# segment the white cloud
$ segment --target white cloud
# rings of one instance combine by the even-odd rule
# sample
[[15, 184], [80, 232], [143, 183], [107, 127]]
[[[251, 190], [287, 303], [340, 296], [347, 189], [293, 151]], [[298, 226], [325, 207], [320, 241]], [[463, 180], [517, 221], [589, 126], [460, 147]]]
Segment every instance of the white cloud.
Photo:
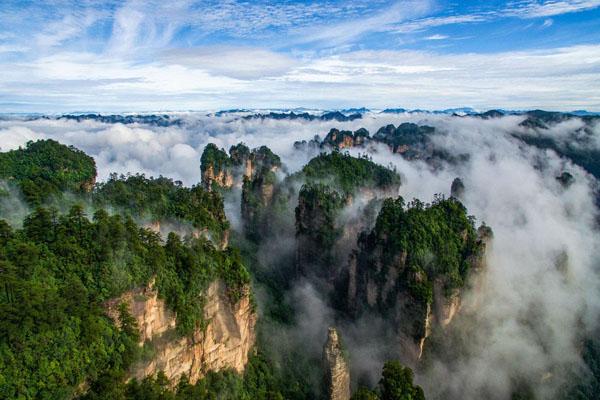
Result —
[[448, 36], [447, 35], [436, 34], [429, 36], [425, 37], [425, 40], [436, 40], [434, 41], [440, 40], [444, 40], [448, 38]]
[[431, 11], [432, 7], [432, 0], [425, 0], [415, 1], [411, 0], [404, 2], [396, 2], [390, 7], [380, 11], [371, 16], [358, 18], [350, 21], [312, 26], [304, 30], [297, 31], [297, 39], [292, 39], [292, 43], [311, 43], [320, 42], [325, 46], [335, 46], [349, 42], [365, 34], [372, 32], [380, 32], [390, 30], [395, 24], [421, 16]]
[[390, 31], [400, 33], [406, 33], [422, 31], [434, 27], [448, 25], [483, 22], [490, 18], [490, 15], [478, 14], [470, 14], [466, 15], [445, 16], [439, 17], [430, 17], [411, 21], [395, 25]]
[[[47, 109], [35, 109], [31, 111], [107, 110], [118, 111], [164, 109], [200, 109], [252, 107], [257, 108], [314, 106], [324, 108], [354, 106], [385, 107], [400, 105], [417, 108], [439, 109], [468, 105], [479, 108], [543, 108], [567, 110], [578, 109], [600, 109], [600, 96], [595, 89], [600, 78], [600, 45], [589, 45], [561, 48], [488, 54], [443, 54], [419, 51], [359, 51], [295, 60], [266, 50], [242, 49], [219, 50], [223, 59], [209, 61], [209, 50], [198, 50], [198, 59], [207, 61], [194, 63], [194, 52], [175, 63], [168, 57], [160, 62], [141, 64], [91, 54], [75, 53], [58, 53], [33, 62], [5, 63], [0, 66], [7, 73], [0, 76], [0, 90], [15, 101], [50, 104]], [[238, 56], [243, 58], [236, 66], [234, 61]]]
[[87, 11], [89, 12], [71, 14], [64, 16], [61, 20], [49, 23], [41, 32], [35, 35], [35, 40], [38, 47], [45, 50], [51, 47], [57, 46], [61, 44], [65, 41], [79, 36], [103, 17], [102, 13]]
[[513, 16], [521, 18], [531, 18], [546, 17], [569, 13], [575, 12], [579, 12], [596, 8], [600, 6], [600, 0], [548, 0], [544, 1], [530, 0], [516, 2], [512, 7], [508, 7], [503, 13], [504, 15]]
[[[524, 117], [513, 116], [487, 120], [476, 118], [455, 118], [444, 115], [409, 114], [398, 115], [369, 114], [363, 119], [345, 123], [314, 121], [235, 120], [181, 112], [175, 116], [185, 119], [187, 126], [162, 128], [139, 125], [104, 124], [91, 121], [77, 122], [60, 120], [0, 121], [0, 139], [13, 148], [35, 138], [50, 137], [79, 148], [96, 158], [100, 179], [107, 179], [109, 172], [141, 172], [155, 176], [163, 174], [191, 185], [200, 180], [199, 158], [208, 141], [225, 148], [242, 140], [252, 147], [267, 144], [295, 171], [304, 163], [310, 155], [292, 150], [292, 141], [311, 138], [315, 133], [323, 135], [332, 127], [355, 130], [364, 125], [371, 133], [387, 123], [413, 122], [435, 126], [443, 134], [435, 137], [436, 144], [453, 154], [470, 154], [468, 162], [433, 170], [423, 162], [409, 162], [383, 147], [373, 154], [374, 160], [386, 166], [391, 161], [404, 177], [400, 192], [407, 200], [416, 197], [429, 202], [435, 193], [448, 193], [453, 178], [460, 175], [466, 186], [464, 202], [469, 212], [488, 223], [494, 230], [494, 241], [490, 251], [482, 291], [469, 292], [463, 299], [463, 314], [473, 313], [465, 351], [453, 362], [434, 358], [427, 368], [418, 370], [416, 379], [426, 387], [428, 397], [478, 399], [482, 392], [495, 394], [493, 398], [510, 398], [510, 378], [517, 376], [534, 383], [533, 388], [542, 398], [553, 398], [551, 391], [560, 385], [564, 371], [573, 371], [579, 361], [578, 351], [581, 336], [593, 328], [600, 310], [598, 264], [600, 247], [596, 227], [595, 184], [584, 171], [553, 153], [525, 147], [511, 136]], [[289, 331], [313, 344], [320, 342], [321, 329], [333, 321], [326, 304], [319, 301], [321, 294], [303, 285], [300, 290], [306, 316], [297, 328]], [[358, 329], [348, 335], [349, 351], [354, 360], [373, 371], [380, 368], [383, 355], [372, 329]], [[558, 124], [550, 133], [558, 137], [581, 126], [579, 121]], [[575, 178], [575, 182], [566, 190], [554, 179], [566, 168]], [[282, 241], [277, 241], [269, 256], [274, 257], [281, 252]], [[566, 268], [557, 268], [556, 260], [566, 253]], [[552, 379], [538, 384], [547, 371], [553, 371]], [[281, 338], [282, 331], [273, 331], [273, 342]], [[310, 351], [321, 352], [320, 345], [311, 346]], [[452, 395], [437, 392], [446, 388]], [[600, 138], [600, 130], [595, 129], [594, 135]]]
[[174, 49], [165, 52], [162, 59], [167, 62], [205, 70], [215, 76], [224, 76], [242, 79], [256, 79], [284, 74], [297, 65], [299, 61], [280, 53], [258, 48], [234, 47], [214, 47]]
[[542, 25], [542, 28], [546, 28], [552, 26], [554, 22], [553, 19], [549, 18], [547, 19], [545, 19]]

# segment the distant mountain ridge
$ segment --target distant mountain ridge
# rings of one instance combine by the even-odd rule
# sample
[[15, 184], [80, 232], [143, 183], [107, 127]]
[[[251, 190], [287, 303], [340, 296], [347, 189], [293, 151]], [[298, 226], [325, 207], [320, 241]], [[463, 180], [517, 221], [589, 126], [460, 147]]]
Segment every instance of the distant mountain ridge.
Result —
[[[229, 117], [233, 120], [291, 120], [347, 122], [361, 119], [370, 114], [374, 115], [387, 114], [414, 114], [449, 115], [459, 117], [477, 117], [485, 119], [514, 115], [518, 116], [525, 115], [527, 119], [524, 126], [536, 127], [540, 122], [542, 127], [549, 122], [559, 122], [574, 118], [582, 118], [586, 123], [600, 119], [600, 112], [594, 112], [583, 110], [577, 110], [570, 112], [535, 110], [516, 110], [494, 109], [482, 112], [469, 107], [453, 108], [441, 110], [408, 109], [404, 108], [388, 108], [381, 110], [375, 110], [362, 107], [336, 110], [294, 109], [273, 109], [269, 110], [235, 109], [221, 110], [209, 113], [198, 112], [198, 115], [208, 117], [225, 118]], [[40, 114], [19, 115], [18, 117], [27, 120], [34, 120], [45, 119], [49, 120], [92, 121], [112, 124], [119, 123], [127, 125], [132, 124], [143, 124], [160, 127], [177, 126], [187, 125], [188, 119], [175, 113], [134, 113], [112, 114], [90, 113], [73, 113], [53, 116]], [[0, 120], [10, 120], [14, 115], [0, 115]]]

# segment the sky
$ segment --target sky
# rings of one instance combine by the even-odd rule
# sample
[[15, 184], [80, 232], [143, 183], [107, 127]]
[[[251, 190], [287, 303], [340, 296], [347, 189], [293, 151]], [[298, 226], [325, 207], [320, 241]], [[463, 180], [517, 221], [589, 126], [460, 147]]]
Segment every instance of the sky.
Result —
[[0, 4], [0, 112], [44, 113], [209, 110], [236, 108], [310, 108], [337, 109], [350, 107], [443, 109], [457, 107], [521, 109], [578, 110], [600, 111], [600, 0], [502, 1], [414, 0], [398, 1], [377, 0], [307, 2], [303, 1], [114, 1], [84, 0], [26, 1], [4, 0]]

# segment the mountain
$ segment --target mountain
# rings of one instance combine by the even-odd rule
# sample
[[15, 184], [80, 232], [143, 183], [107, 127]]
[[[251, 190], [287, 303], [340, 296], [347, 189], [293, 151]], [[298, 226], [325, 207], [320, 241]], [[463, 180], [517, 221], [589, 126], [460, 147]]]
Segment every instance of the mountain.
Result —
[[[106, 160], [50, 139], [29, 142], [23, 147], [0, 154], [0, 398], [115, 399], [304, 399], [471, 398], [496, 386], [476, 380], [473, 367], [495, 365], [505, 380], [496, 398], [581, 398], [598, 397], [598, 344], [594, 332], [568, 325], [559, 340], [573, 343], [565, 364], [543, 357], [544, 368], [514, 362], [494, 345], [525, 343], [545, 354], [559, 344], [547, 311], [541, 291], [549, 286], [574, 302], [589, 288], [578, 280], [578, 270], [596, 231], [593, 198], [599, 199], [594, 176], [599, 177], [596, 144], [598, 117], [536, 110], [526, 112], [445, 110], [443, 115], [353, 109], [320, 113], [300, 111], [251, 114], [239, 109], [208, 117], [207, 132], [196, 133], [195, 119], [177, 128], [190, 135], [197, 160], [191, 185], [163, 176], [114, 173], [97, 183], [97, 168], [105, 168]], [[547, 264], [530, 278], [519, 258], [531, 263], [551, 233], [536, 228], [549, 218], [559, 234], [567, 223], [569, 246], [548, 246]], [[96, 120], [108, 124], [145, 124], [170, 137], [176, 125], [159, 125], [154, 117], [88, 115], [79, 121]], [[277, 122], [271, 148], [256, 135], [266, 119], [306, 121], [285, 132]], [[526, 171], [538, 187], [532, 192], [512, 171]], [[574, 318], [579, 325], [592, 316], [578, 308]], [[508, 297], [505, 288], [524, 287], [519, 296]], [[25, 210], [23, 218], [9, 206], [17, 203]], [[532, 333], [508, 338], [505, 330]], [[589, 229], [589, 244], [577, 229]], [[578, 368], [561, 370], [572, 359]], [[211, 124], [225, 127], [218, 137]], [[505, 313], [511, 306], [521, 311], [515, 315]], [[518, 272], [504, 275], [513, 263]], [[222, 117], [237, 114], [238, 123]], [[294, 143], [296, 129], [304, 139]]]

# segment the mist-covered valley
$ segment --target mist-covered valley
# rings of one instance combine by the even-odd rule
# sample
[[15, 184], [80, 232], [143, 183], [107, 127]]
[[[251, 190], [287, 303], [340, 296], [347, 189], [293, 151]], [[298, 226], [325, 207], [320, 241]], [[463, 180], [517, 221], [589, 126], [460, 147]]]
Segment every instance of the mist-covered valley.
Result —
[[[123, 115], [1, 116], [0, 121], [0, 217], [8, 222], [1, 225], [0, 278], [5, 289], [1, 299], [3, 322], [45, 281], [54, 287], [40, 299], [32, 299], [1, 336], [0, 393], [7, 398], [107, 398], [109, 386], [122, 397], [157, 387], [176, 398], [268, 398], [389, 399], [394, 386], [411, 398], [444, 399], [593, 399], [600, 395], [598, 324], [600, 315], [600, 241], [599, 230], [600, 117], [538, 111], [469, 113], [355, 109], [342, 112], [233, 110], [228, 112]], [[85, 293], [61, 306], [64, 315], [38, 323], [34, 314], [57, 293]], [[72, 307], [79, 302], [94, 310], [95, 326], [108, 325], [102, 334], [71, 322], [85, 313]], [[115, 337], [129, 329], [132, 336], [119, 352]], [[56, 352], [68, 343], [79, 351], [97, 349], [84, 355]], [[42, 376], [31, 358], [39, 353], [45, 367]], [[118, 252], [110, 236], [128, 238]], [[28, 246], [35, 259], [22, 260]], [[62, 360], [82, 365], [79, 372]], [[39, 161], [50, 154], [54, 163]]]

